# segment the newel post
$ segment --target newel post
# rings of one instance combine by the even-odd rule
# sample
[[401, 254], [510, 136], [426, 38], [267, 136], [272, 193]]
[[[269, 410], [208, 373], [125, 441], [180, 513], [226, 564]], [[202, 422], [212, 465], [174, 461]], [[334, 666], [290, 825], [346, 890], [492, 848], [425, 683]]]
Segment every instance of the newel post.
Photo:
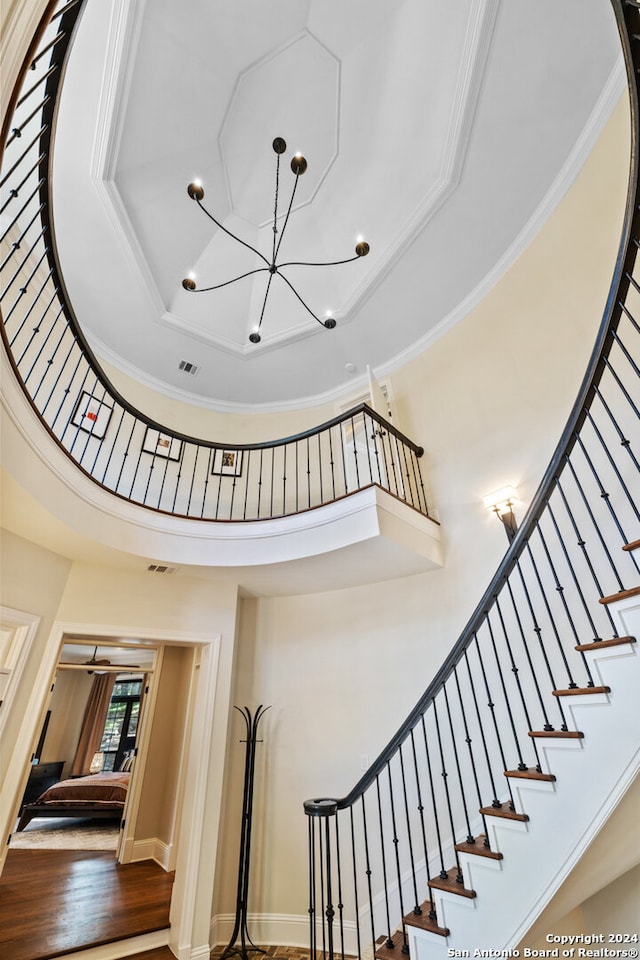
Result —
[[[317, 920], [320, 920], [322, 936], [321, 943], [321, 955], [328, 960], [334, 959], [333, 926], [335, 914], [332, 890], [332, 870], [330, 825], [338, 810], [337, 801], [330, 799], [315, 799], [303, 802], [308, 821], [310, 950], [310, 960], [315, 960], [318, 948]], [[337, 843], [337, 824], [336, 826], [336, 845]]]

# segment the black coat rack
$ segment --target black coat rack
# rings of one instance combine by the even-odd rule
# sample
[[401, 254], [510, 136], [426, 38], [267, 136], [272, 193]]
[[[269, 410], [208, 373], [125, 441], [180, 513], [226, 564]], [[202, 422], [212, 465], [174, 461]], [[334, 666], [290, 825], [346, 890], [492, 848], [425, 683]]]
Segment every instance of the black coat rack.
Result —
[[254, 784], [255, 774], [255, 758], [256, 744], [263, 741], [257, 739], [257, 730], [260, 719], [269, 708], [259, 705], [253, 718], [248, 708], [233, 707], [244, 717], [246, 729], [246, 747], [242, 819], [238, 874], [235, 925], [229, 943], [222, 954], [220, 960], [232, 955], [238, 955], [246, 960], [250, 951], [261, 953], [266, 952], [254, 945], [249, 936], [247, 924], [247, 909], [248, 895]]

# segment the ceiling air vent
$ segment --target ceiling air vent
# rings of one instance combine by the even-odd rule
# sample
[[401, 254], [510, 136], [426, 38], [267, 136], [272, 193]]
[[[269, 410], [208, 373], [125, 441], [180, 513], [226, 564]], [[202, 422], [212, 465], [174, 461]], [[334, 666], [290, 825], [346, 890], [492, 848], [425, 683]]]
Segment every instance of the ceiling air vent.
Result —
[[147, 566], [147, 571], [159, 574], [174, 574], [178, 568], [166, 565], [158, 564], [151, 564]]
[[190, 375], [195, 376], [199, 370], [199, 366], [191, 362], [185, 360], [181, 360], [178, 365], [178, 369], [183, 372]]

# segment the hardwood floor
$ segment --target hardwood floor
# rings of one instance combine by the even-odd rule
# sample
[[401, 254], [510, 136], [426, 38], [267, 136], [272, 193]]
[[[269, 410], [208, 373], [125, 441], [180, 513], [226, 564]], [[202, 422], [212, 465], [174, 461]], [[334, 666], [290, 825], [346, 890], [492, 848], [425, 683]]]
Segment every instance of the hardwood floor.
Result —
[[[0, 955], [3, 960], [48, 960], [73, 950], [151, 932], [168, 926], [173, 874], [167, 874], [151, 860], [123, 865], [116, 864], [113, 852], [45, 850], [9, 850], [0, 881]], [[157, 953], [157, 960], [172, 958], [171, 951]]]

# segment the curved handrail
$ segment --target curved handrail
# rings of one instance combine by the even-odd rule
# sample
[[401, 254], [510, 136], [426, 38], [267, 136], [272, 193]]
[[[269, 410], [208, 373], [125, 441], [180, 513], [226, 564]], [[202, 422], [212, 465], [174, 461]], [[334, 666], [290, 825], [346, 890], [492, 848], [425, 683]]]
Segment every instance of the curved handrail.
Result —
[[[3, 281], [0, 294], [4, 348], [23, 392], [53, 440], [87, 477], [116, 495], [162, 513], [202, 520], [243, 521], [286, 516], [323, 505], [375, 484], [429, 517], [419, 460], [424, 450], [366, 404], [359, 404], [344, 413], [292, 436], [254, 443], [230, 443], [198, 438], [168, 427], [140, 411], [111, 383], [90, 347], [75, 316], [58, 262], [50, 193], [50, 163], [58, 97], [74, 30], [84, 7], [84, 0], [49, 2], [39, 32], [29, 50], [19, 83], [26, 91], [11, 98], [16, 118], [12, 132], [5, 117], [0, 158], [9, 157], [0, 185], [7, 196], [2, 211], [18, 204], [18, 211], [1, 238], [7, 251], [0, 265]], [[34, 82], [26, 82], [28, 64], [35, 68]], [[20, 260], [22, 246], [31, 243], [28, 253]]]
[[[339, 810], [352, 806], [375, 781], [439, 692], [475, 636], [500, 589], [512, 573], [548, 504], [549, 497], [575, 443], [606, 366], [605, 358], [614, 338], [614, 333], [624, 308], [622, 304], [632, 280], [633, 268], [637, 258], [640, 233], [640, 189], [638, 183], [639, 160], [638, 151], [640, 142], [638, 92], [635, 82], [635, 68], [628, 34], [624, 27], [624, 17], [621, 0], [611, 0], [617, 17], [629, 86], [632, 137], [629, 180], [622, 233], [612, 281], [595, 345], [581, 385], [564, 430], [543, 478], [509, 547], [483, 595], [455, 644], [421, 697], [400, 727], [368, 769], [346, 796], [339, 799], [324, 798]], [[640, 10], [640, 1], [624, 0], [627, 6]], [[323, 801], [313, 800], [310, 805]]]
[[[572, 729], [562, 701], [567, 696], [600, 692], [585, 652], [602, 642], [623, 643], [609, 605], [614, 600], [638, 593], [640, 566], [631, 545], [639, 529], [640, 459], [632, 446], [639, 443], [640, 324], [634, 313], [640, 292], [640, 277], [634, 277], [640, 240], [638, 71], [640, 67], [640, 0], [612, 0], [628, 77], [631, 123], [631, 157], [625, 214], [613, 277], [593, 352], [563, 433], [537, 491], [508, 550], [462, 632], [413, 709], [365, 773], [344, 797], [332, 798], [320, 794], [304, 803], [309, 829], [310, 951], [343, 956], [355, 949], [352, 941], [345, 947], [347, 921], [353, 928], [358, 957], [366, 940], [376, 956], [387, 956], [400, 943], [407, 953], [409, 902], [417, 925], [441, 936], [448, 933], [437, 916], [433, 888], [465, 890], [459, 850], [483, 846], [491, 856], [488, 815], [526, 820], [511, 785], [512, 778], [555, 779], [544, 771], [538, 738], [583, 736]], [[429, 887], [428, 899], [421, 905], [419, 889]]]

